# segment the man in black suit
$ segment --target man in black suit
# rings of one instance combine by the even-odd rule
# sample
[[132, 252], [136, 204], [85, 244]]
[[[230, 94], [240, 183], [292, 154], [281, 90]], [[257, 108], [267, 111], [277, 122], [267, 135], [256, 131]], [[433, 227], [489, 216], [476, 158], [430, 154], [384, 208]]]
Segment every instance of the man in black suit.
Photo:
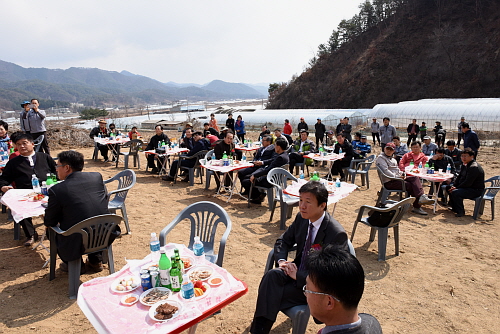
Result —
[[[101, 174], [96, 172], [82, 172], [84, 165], [84, 155], [75, 151], [62, 151], [58, 156], [57, 174], [59, 179], [65, 181], [52, 186], [49, 190], [49, 198], [48, 205], [45, 211], [44, 224], [49, 227], [59, 225], [62, 230], [67, 230], [79, 222], [91, 217], [109, 213], [108, 208], [108, 198]], [[69, 236], [56, 235], [56, 240], [58, 253], [63, 262], [60, 267], [62, 271], [67, 271], [67, 262], [75, 260], [81, 257], [83, 250], [80, 233]], [[88, 255], [88, 266], [96, 272], [101, 271], [102, 256], [100, 252]]]
[[[289, 158], [286, 149], [288, 145], [287, 141], [283, 138], [278, 138], [275, 143], [275, 154], [271, 163], [264, 167], [258, 169], [249, 175], [241, 181], [242, 188], [244, 188], [243, 195], [248, 195], [250, 190], [251, 185], [253, 182], [256, 186], [269, 188], [273, 186], [267, 181], [267, 177], [268, 172], [274, 168], [283, 166], [289, 163]], [[251, 203], [260, 204], [265, 197], [265, 193], [260, 193], [262, 192], [255, 190], [257, 191], [252, 191], [252, 197], [250, 200]]]
[[240, 181], [244, 180], [247, 176], [251, 174], [260, 168], [269, 165], [272, 161], [275, 154], [275, 147], [272, 143], [273, 138], [269, 135], [265, 135], [262, 139], [262, 146], [257, 151], [254, 157], [253, 162], [254, 166], [240, 170], [238, 173], [238, 177]]
[[[332, 217], [326, 212], [328, 199], [328, 190], [319, 182], [313, 181], [306, 184], [299, 189], [300, 197], [299, 212], [292, 224], [277, 240], [274, 247], [274, 258], [280, 267], [267, 272], [262, 279], [259, 288], [256, 309], [250, 330], [251, 334], [264, 333], [269, 333], [279, 311], [298, 305], [307, 305], [307, 300], [301, 288], [305, 285], [308, 272], [305, 266], [309, 254], [313, 249], [325, 247], [330, 244], [336, 245], [344, 251], [348, 251], [347, 235], [343, 227]], [[296, 243], [297, 247], [295, 259], [291, 262], [287, 261], [287, 254]]]
[[[47, 180], [47, 173], [56, 173], [55, 162], [48, 154], [34, 151], [33, 137], [29, 134], [21, 134], [15, 138], [16, 147], [20, 155], [10, 160], [6, 165], [0, 178], [0, 183], [1, 191], [4, 193], [13, 188], [22, 189], [32, 189], [32, 175], [36, 175], [40, 183]], [[23, 245], [30, 246], [38, 240], [38, 235], [33, 225], [31, 217], [19, 222], [27, 239]]]

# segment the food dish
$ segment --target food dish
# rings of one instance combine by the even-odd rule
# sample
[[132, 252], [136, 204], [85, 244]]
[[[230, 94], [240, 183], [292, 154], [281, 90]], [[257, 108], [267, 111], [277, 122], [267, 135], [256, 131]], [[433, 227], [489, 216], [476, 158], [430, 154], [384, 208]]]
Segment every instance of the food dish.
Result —
[[188, 256], [181, 256], [181, 260], [183, 261], [184, 265], [184, 270], [186, 271], [192, 268], [194, 264], [194, 259], [192, 257]]
[[210, 285], [211, 286], [220, 286], [223, 282], [223, 278], [219, 276], [212, 276], [208, 281], [208, 282]]
[[[149, 310], [148, 314], [151, 319], [155, 321], [162, 322], [168, 321], [178, 316], [182, 311], [182, 303], [172, 300], [162, 301], [158, 302], [151, 306], [150, 310]], [[156, 317], [160, 317], [158, 310], [163, 311], [167, 314], [172, 315], [166, 319], [160, 319]]]
[[[198, 281], [197, 281], [194, 288], [195, 292], [195, 296], [191, 299], [188, 300], [198, 300], [205, 297], [210, 293], [211, 289], [210, 285], [204, 282]], [[179, 297], [181, 300], [185, 300], [182, 295], [182, 293], [178, 293]]]
[[188, 271], [188, 276], [190, 280], [195, 281], [205, 281], [209, 279], [212, 276], [213, 272], [213, 268], [212, 268], [208, 266], [197, 266]]
[[140, 280], [138, 277], [132, 276], [127, 276], [125, 277], [119, 278], [114, 281], [113, 282], [110, 287], [111, 291], [117, 293], [127, 293], [132, 291], [136, 289], [140, 286], [141, 286]]
[[158, 302], [163, 301], [169, 298], [172, 294], [171, 290], [167, 288], [161, 287], [155, 287], [144, 292], [140, 295], [139, 300], [143, 305], [147, 306], [151, 306]]
[[139, 301], [139, 295], [135, 294], [126, 294], [128, 295], [124, 295], [121, 299], [120, 302], [124, 305], [130, 306], [133, 305]]

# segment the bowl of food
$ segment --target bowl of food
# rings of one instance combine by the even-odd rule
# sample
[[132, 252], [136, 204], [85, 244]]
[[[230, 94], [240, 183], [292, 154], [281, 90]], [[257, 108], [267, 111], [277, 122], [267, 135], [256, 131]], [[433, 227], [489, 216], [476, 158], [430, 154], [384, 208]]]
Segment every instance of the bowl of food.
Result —
[[194, 264], [194, 258], [193, 258], [189, 256], [181, 256], [181, 260], [183, 261], [184, 265], [184, 270], [186, 271], [192, 268]]
[[172, 300], [162, 301], [158, 302], [151, 306], [148, 314], [151, 319], [155, 321], [164, 322], [173, 319], [179, 315], [182, 311], [182, 303]]
[[139, 295], [133, 294], [127, 294], [122, 297], [120, 301], [123, 305], [129, 306], [133, 305], [139, 301]]
[[211, 286], [220, 286], [223, 282], [223, 281], [222, 277], [218, 276], [213, 276], [208, 280], [208, 284]]
[[119, 278], [114, 281], [113, 282], [110, 287], [111, 291], [117, 293], [125, 293], [130, 292], [136, 289], [140, 286], [141, 286], [141, 283], [139, 278], [135, 276], [127, 276], [125, 277]]
[[151, 306], [158, 302], [166, 300], [172, 295], [172, 293], [170, 289], [162, 287], [157, 287], [147, 290], [140, 295], [139, 299], [141, 303], [142, 304], [146, 306]]
[[209, 279], [212, 275], [213, 273], [213, 268], [208, 266], [197, 266], [188, 271], [188, 276], [190, 280], [194, 282], [199, 281], [205, 281]]

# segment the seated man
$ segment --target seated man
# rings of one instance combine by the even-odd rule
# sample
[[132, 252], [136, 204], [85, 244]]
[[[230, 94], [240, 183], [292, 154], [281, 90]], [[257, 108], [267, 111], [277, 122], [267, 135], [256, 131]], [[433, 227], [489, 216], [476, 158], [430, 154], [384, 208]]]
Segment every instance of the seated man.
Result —
[[[19, 155], [8, 161], [0, 177], [0, 183], [1, 191], [5, 193], [14, 187], [10, 184], [15, 184], [15, 188], [20, 189], [32, 189], [32, 175], [36, 175], [40, 183], [47, 180], [47, 174], [56, 173], [56, 165], [53, 158], [45, 153], [34, 151], [34, 146], [33, 139], [30, 134], [19, 133], [12, 138], [15, 142]], [[32, 222], [32, 218], [26, 218], [19, 222], [26, 237], [25, 246], [30, 246], [38, 240], [38, 234], [35, 229]]]
[[[84, 155], [73, 150], [60, 152], [58, 156], [57, 175], [59, 179], [65, 181], [52, 186], [49, 190], [49, 198], [48, 205], [45, 211], [44, 225], [49, 227], [59, 225], [62, 230], [67, 230], [76, 224], [88, 218], [108, 213], [108, 198], [101, 174], [97, 172], [82, 172], [84, 165]], [[81, 242], [81, 234], [75, 234], [70, 236], [56, 235], [57, 249], [59, 255], [63, 262], [60, 266], [61, 270], [68, 271], [67, 262], [79, 259], [82, 255]], [[88, 255], [87, 266], [95, 272], [102, 271], [102, 254], [99, 252]], [[111, 243], [119, 233], [116, 232], [112, 237]], [[86, 270], [82, 260], [82, 271]]]
[[485, 187], [484, 180], [485, 176], [484, 171], [480, 165], [475, 160], [475, 153], [471, 148], [466, 148], [462, 153], [461, 158], [463, 164], [455, 181], [451, 185], [447, 187], [447, 190], [450, 194], [450, 198], [451, 210], [456, 213], [456, 217], [461, 217], [465, 215], [465, 211], [463, 203], [463, 199], [472, 199], [481, 196], [482, 193]]
[[186, 128], [185, 131], [183, 138], [181, 140], [180, 147], [189, 149], [189, 150], [193, 149], [195, 142], [194, 143], [193, 132], [194, 132], [192, 128]]
[[383, 334], [380, 324], [376, 318], [369, 314], [363, 313], [358, 313], [358, 305], [363, 293], [365, 277], [363, 268], [356, 257], [331, 244], [321, 249], [311, 252], [307, 264], [308, 274], [304, 291], [312, 316], [326, 325], [317, 334], [341, 334], [348, 333]]
[[261, 139], [266, 135], [270, 135], [270, 130], [266, 127], [268, 126], [264, 125], [261, 128], [261, 133], [259, 135], [259, 140], [263, 140]]
[[403, 156], [399, 162], [399, 169], [404, 172], [405, 171], [405, 167], [409, 166], [412, 161], [416, 167], [418, 167], [421, 162], [424, 166], [428, 160], [428, 157], [422, 152], [421, 147], [421, 142], [419, 141], [414, 141], [411, 145], [411, 151], [403, 155]]
[[[214, 147], [214, 153], [217, 160], [221, 160], [225, 152], [228, 157], [235, 152], [235, 145], [233, 141], [234, 137], [233, 131], [227, 128], [223, 128], [221, 135], [224, 134], [224, 138], [217, 143]], [[225, 177], [224, 185], [227, 187], [231, 185], [231, 181], [233, 172], [229, 172], [230, 177]], [[220, 181], [218, 177], [214, 177], [218, 188], [220, 187]], [[222, 175], [222, 173], [216, 172], [217, 175]]]
[[294, 174], [294, 168], [297, 163], [305, 163], [309, 165], [312, 164], [312, 161], [306, 161], [306, 158], [303, 156], [316, 151], [316, 148], [314, 142], [307, 138], [309, 133], [304, 129], [300, 134], [300, 139], [298, 139], [293, 143], [291, 151], [289, 155], [289, 161], [290, 159], [289, 167], [290, 173]]
[[[440, 169], [445, 172], [447, 170], [447, 166], [450, 165], [452, 174], [455, 174], [455, 166], [451, 157], [445, 155], [445, 151], [444, 148], [437, 148], [436, 152], [428, 162], [429, 168], [433, 168], [435, 172], [438, 172]], [[438, 196], [442, 201], [444, 198], [442, 191], [440, 182], [435, 182], [434, 185], [437, 190], [438, 188]], [[431, 186], [429, 191], [429, 195], [433, 195], [435, 187]], [[446, 182], [447, 183], [451, 183], [451, 180]]]
[[450, 140], [446, 142], [447, 148], [445, 151], [445, 155], [451, 157], [454, 163], [456, 169], [459, 169], [460, 165], [462, 165], [461, 158], [462, 150], [458, 149], [455, 145], [455, 141], [454, 140]]
[[[376, 158], [376, 166], [380, 168], [384, 174], [390, 177], [400, 178], [404, 180], [406, 187], [406, 189], [410, 195], [416, 198], [413, 204], [412, 212], [427, 216], [429, 214], [421, 208], [421, 204], [424, 203], [431, 202], [424, 193], [419, 177], [413, 176], [406, 176], [406, 174], [400, 170], [396, 161], [392, 156], [393, 156], [395, 148], [395, 144], [390, 141], [385, 147], [383, 152]], [[386, 189], [402, 189], [401, 181], [386, 179], [384, 176], [381, 181]]]
[[[251, 334], [264, 333], [269, 333], [279, 311], [298, 305], [304, 305], [308, 302], [302, 288], [306, 283], [306, 278], [308, 274], [306, 264], [313, 245], [320, 245], [324, 247], [331, 244], [338, 246], [340, 250], [348, 251], [347, 235], [342, 225], [327, 212], [328, 192], [324, 185], [316, 181], [311, 181], [302, 186], [299, 191], [300, 197], [299, 212], [291, 225], [277, 240], [274, 247], [274, 258], [280, 267], [269, 271], [263, 276], [259, 287], [256, 308], [250, 330]], [[287, 259], [288, 252], [297, 244], [295, 259], [289, 263]]]
[[395, 157], [398, 162], [399, 162], [402, 157], [407, 153], [409, 152], [407, 145], [401, 142], [401, 140], [399, 136], [395, 136], [393, 139], [393, 143], [395, 144]]
[[209, 123], [204, 123], [204, 133], [209, 132], [210, 134], [218, 137], [219, 136], [219, 132], [217, 131], [213, 128], [209, 126]]
[[[278, 138], [275, 143], [274, 147], [275, 153], [272, 158], [271, 162], [264, 166], [264, 165], [260, 167], [252, 173], [247, 175], [244, 179], [241, 179], [241, 183], [243, 190], [242, 195], [249, 195], [251, 184], [253, 183], [257, 186], [271, 188], [272, 186], [267, 180], [267, 175], [272, 168], [281, 167], [284, 165], [288, 164], [289, 160], [288, 154], [286, 153], [286, 149], [288, 144], [284, 138]], [[256, 190], [252, 192], [252, 197], [249, 201], [256, 204], [260, 204], [265, 197], [266, 193], [261, 193]]]
[[429, 136], [425, 136], [423, 142], [424, 140], [424, 144], [422, 146], [422, 152], [427, 156], [433, 155], [438, 147], [436, 144], [431, 142], [431, 137]]
[[336, 142], [336, 137], [334, 135], [334, 131], [330, 130], [328, 130], [326, 134], [327, 136], [325, 141], [325, 145], [328, 146], [334, 146]]
[[[163, 126], [158, 124], [155, 128], [155, 134], [150, 140], [145, 150], [154, 150], [159, 147], [159, 143], [165, 142], [168, 145], [170, 145], [170, 141], [167, 135], [163, 133]], [[157, 174], [161, 170], [164, 158], [165, 157], [157, 157], [157, 166], [155, 166], [155, 154], [147, 154], [148, 167], [151, 168], [151, 174]]]
[[141, 134], [137, 131], [137, 127], [135, 126], [134, 125], [131, 129], [131, 130], [128, 134], [128, 136], [130, 140], [137, 139], [140, 135]]
[[216, 143], [219, 139], [218, 136], [213, 135], [208, 131], [206, 131], [205, 134], [205, 138], [209, 140], [212, 148], [215, 147]]
[[346, 135], [342, 133], [337, 135], [337, 143], [334, 148], [334, 153], [338, 154], [342, 151], [344, 154], [344, 158], [334, 161], [331, 168], [331, 175], [336, 176], [340, 174], [341, 181], [345, 181], [345, 176], [343, 170], [344, 167], [349, 167], [352, 160], [354, 156], [354, 152], [351, 143], [347, 140]]
[[357, 159], [364, 159], [368, 153], [371, 153], [371, 146], [367, 141], [367, 137], [363, 135], [360, 136], [360, 141], [355, 144], [355, 146], [353, 143], [354, 158]]
[[275, 145], [272, 144], [272, 137], [269, 135], [265, 135], [262, 139], [262, 146], [257, 151], [252, 162], [255, 166], [239, 170], [238, 177], [241, 181], [261, 167], [264, 167], [268, 165], [272, 162], [275, 155]]
[[276, 128], [274, 131], [275, 140], [279, 138], [285, 138], [287, 141], [289, 146], [293, 144], [293, 140], [291, 136], [284, 133], [283, 133], [281, 128]]
[[[190, 157], [201, 151], [206, 151], [210, 149], [210, 141], [203, 137], [201, 131], [198, 131], [193, 134], [193, 138], [195, 143], [194, 147], [184, 156]], [[168, 181], [173, 181], [177, 171], [179, 160], [175, 160], [172, 164], [168, 175], [162, 177], [163, 180]], [[182, 159], [181, 164], [182, 167], [187, 167], [192, 168], [196, 163], [196, 159]], [[190, 181], [189, 180], [189, 174], [186, 174], [185, 178], [181, 181], [186, 182]]]
[[[98, 123], [99, 127], [94, 127], [89, 134], [90, 138], [94, 139], [94, 137], [98, 137], [99, 135], [102, 137], [109, 137], [109, 132], [106, 126], [107, 122], [104, 120], [99, 120]], [[108, 145], [104, 144], [96, 143], [97, 146], [104, 160], [104, 162], [108, 162], [109, 161], [108, 154], [109, 149]]]

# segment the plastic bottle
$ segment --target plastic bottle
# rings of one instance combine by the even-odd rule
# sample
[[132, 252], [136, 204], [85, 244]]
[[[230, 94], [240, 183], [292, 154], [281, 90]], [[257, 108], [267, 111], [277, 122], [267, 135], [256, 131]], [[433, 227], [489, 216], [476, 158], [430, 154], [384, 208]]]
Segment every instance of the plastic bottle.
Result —
[[57, 178], [55, 174], [51, 173], [51, 175], [50, 173], [53, 184], [57, 184], [58, 180], [57, 182]]
[[172, 256], [171, 259], [172, 266], [170, 270], [171, 291], [174, 292], [179, 292], [181, 289], [182, 278], [182, 274], [180, 268], [179, 268], [174, 256]]
[[46, 184], [48, 187], [54, 184], [53, 180], [50, 173], [47, 173]]
[[31, 183], [32, 181], [32, 187], [34, 191], [39, 193], [41, 190], [40, 184], [38, 179], [35, 174], [34, 175], [33, 173]]
[[200, 237], [198, 236], [194, 236], [193, 252], [195, 256], [195, 259], [198, 264], [202, 263], [205, 257], [204, 249], [204, 245], [203, 244], [200, 240]]
[[155, 262], [155, 264], [159, 262], [160, 258], [160, 243], [157, 236], [155, 232], [152, 232], [150, 236], [150, 241], [151, 259], [154, 264]]
[[337, 187], [341, 187], [341, 183], [339, 178], [336, 178], [335, 186]]
[[216, 159], [216, 157], [215, 153], [213, 153], [211, 159], [213, 161], [217, 160]]
[[174, 250], [174, 254], [175, 260], [179, 267], [182, 273], [183, 271], [184, 273], [184, 264], [181, 258], [180, 257], [179, 251], [176, 247]]
[[304, 179], [304, 172], [305, 171], [301, 170], [299, 176], [300, 179]]
[[339, 149], [339, 154], [342, 154], [343, 152], [341, 146]]
[[451, 166], [448, 162], [448, 164], [446, 168], [446, 172], [447, 174], [451, 174]]
[[159, 262], [159, 270], [160, 282], [162, 287], [171, 288], [171, 281], [170, 276], [171, 262], [169, 258], [165, 253], [164, 247], [160, 249], [161, 256]]
[[102, 138], [102, 136], [100, 132], [98, 135], [98, 138]]
[[243, 153], [242, 160], [245, 164], [247, 160], [247, 158], [245, 154], [244, 154]]
[[194, 297], [194, 286], [193, 282], [189, 279], [187, 274], [184, 274], [182, 277], [181, 294], [184, 299], [190, 299]]
[[418, 169], [421, 173], [423, 170], [423, 166], [421, 161], [418, 166]]
[[223, 162], [223, 166], [229, 166], [229, 162], [228, 157], [225, 151], [222, 158]]

